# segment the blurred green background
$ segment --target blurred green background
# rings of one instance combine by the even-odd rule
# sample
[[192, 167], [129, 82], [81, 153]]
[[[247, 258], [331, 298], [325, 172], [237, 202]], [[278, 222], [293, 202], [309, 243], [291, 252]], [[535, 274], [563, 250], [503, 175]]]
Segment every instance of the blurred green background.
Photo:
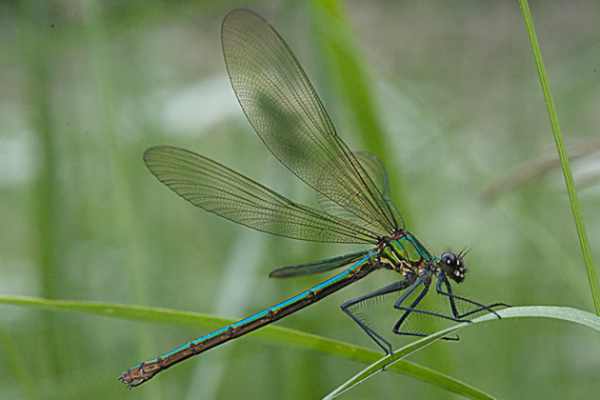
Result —
[[[322, 2], [50, 1], [0, 2], [1, 65], [0, 146], [0, 293], [169, 307], [235, 317], [252, 313], [316, 282], [319, 277], [280, 281], [266, 278], [272, 268], [348, 252], [349, 247], [298, 242], [254, 232], [192, 207], [159, 184], [146, 170], [140, 156], [149, 145], [175, 144], [209, 156], [301, 201], [312, 202], [315, 196], [269, 154], [248, 125], [229, 85], [221, 53], [220, 22], [228, 10], [247, 5], [266, 17], [285, 37], [314, 82], [342, 137], [353, 147], [379, 153], [392, 176], [393, 197], [415, 234], [434, 252], [469, 247], [469, 276], [457, 292], [484, 302], [504, 301], [516, 305], [567, 305], [592, 311], [592, 302], [561, 175], [555, 164], [552, 135], [517, 2], [446, 2], [348, 1], [339, 8], [340, 20], [322, 12]], [[0, 399], [142, 399], [319, 398], [361, 369], [361, 365], [311, 352], [270, 345], [244, 338], [179, 365], [138, 389], [129, 392], [115, 378], [124, 369], [203, 333], [193, 329], [81, 315], [52, 313], [2, 305], [0, 329]], [[599, 390], [600, 348], [597, 335], [580, 327], [547, 320], [505, 320], [464, 330], [458, 343], [438, 342], [410, 359], [448, 374], [501, 398], [592, 398]], [[600, 4], [589, 1], [531, 3], [562, 126], [573, 160], [574, 174], [595, 259], [600, 261], [600, 145], [597, 129], [600, 122], [600, 32], [597, 26]], [[338, 308], [344, 300], [381, 286], [395, 277], [382, 271], [279, 323], [289, 327], [370, 347], [374, 346]], [[344, 398], [452, 398], [452, 394], [397, 374], [381, 374], [347, 394]], [[341, 37], [343, 47], [330, 42], [331, 36]], [[431, 294], [429, 305], [443, 300]], [[427, 331], [441, 327], [427, 321]]]

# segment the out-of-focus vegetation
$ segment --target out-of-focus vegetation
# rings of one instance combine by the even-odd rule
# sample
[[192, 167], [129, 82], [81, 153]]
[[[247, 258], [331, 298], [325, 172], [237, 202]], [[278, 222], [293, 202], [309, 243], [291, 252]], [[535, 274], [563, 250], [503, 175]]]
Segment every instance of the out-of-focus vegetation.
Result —
[[[340, 11], [349, 23], [344, 39], [362, 72], [353, 74], [367, 80], [368, 90], [343, 76], [345, 47], [332, 46], [316, 3], [162, 2], [30, 1], [0, 3], [0, 29], [3, 39], [0, 75], [0, 221], [0, 293], [159, 306], [237, 317], [255, 311], [315, 282], [317, 277], [280, 281], [265, 278], [272, 268], [349, 251], [347, 247], [297, 242], [249, 231], [189, 206], [156, 182], [142, 165], [141, 154], [148, 145], [174, 143], [214, 158], [300, 201], [313, 202], [315, 196], [271, 157], [246, 122], [227, 81], [219, 40], [220, 21], [231, 7], [249, 6], [269, 19], [286, 38], [319, 91], [340, 132], [353, 148], [366, 148], [381, 155], [392, 176], [393, 193], [413, 232], [433, 251], [469, 247], [467, 279], [458, 292], [486, 302], [503, 301], [516, 305], [564, 305], [592, 311], [590, 294], [561, 175], [552, 162], [532, 174], [524, 167], [553, 155], [552, 138], [527, 39], [516, 2], [348, 2]], [[177, 366], [131, 393], [115, 380], [121, 370], [202, 333], [194, 329], [71, 314], [60, 314], [3, 306], [0, 327], [0, 397], [9, 399], [180, 398], [319, 398], [361, 369], [361, 365], [320, 354], [242, 339]], [[597, 372], [600, 350], [597, 333], [551, 320], [506, 320], [466, 329], [458, 343], [438, 342], [410, 359], [460, 379], [501, 398], [580, 398], [593, 396], [600, 388]], [[598, 143], [600, 88], [600, 36], [595, 19], [600, 5], [584, 2], [534, 3], [532, 7], [567, 146], [593, 149]], [[372, 344], [337, 307], [342, 301], [396, 278], [383, 271], [278, 324], [367, 346]], [[600, 258], [596, 244], [600, 235], [600, 151], [587, 151], [572, 163], [594, 258]], [[381, 374], [347, 394], [345, 398], [448, 398], [448, 392], [397, 374]], [[355, 115], [364, 95], [373, 103], [374, 115]], [[442, 299], [430, 294], [427, 305], [440, 305]], [[365, 135], [365, 126], [376, 127], [376, 138]], [[428, 331], [443, 327], [422, 321]]]

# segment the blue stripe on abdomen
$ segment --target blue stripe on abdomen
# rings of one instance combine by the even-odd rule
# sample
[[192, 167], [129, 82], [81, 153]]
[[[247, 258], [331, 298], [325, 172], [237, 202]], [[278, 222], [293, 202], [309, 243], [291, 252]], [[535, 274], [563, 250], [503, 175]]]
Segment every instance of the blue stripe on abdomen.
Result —
[[345, 278], [352, 273], [359, 267], [361, 267], [364, 263], [366, 261], [372, 256], [371, 252], [370, 252], [364, 256], [364, 257], [357, 261], [345, 270], [335, 275], [327, 280], [316, 285], [310, 288], [307, 292], [314, 292], [312, 293], [318, 292], [332, 285]]
[[282, 309], [300, 301], [304, 299], [310, 295], [311, 293], [310, 289], [299, 294], [285, 300], [269, 308], [268, 310], [275, 312], [277, 312]]
[[[374, 253], [370, 252], [345, 270], [322, 282], [308, 289], [275, 305], [254, 314], [248, 317], [231, 324], [225, 326], [198, 338], [174, 348], [160, 356], [159, 358], [165, 358], [182, 351], [193, 345], [197, 345], [203, 342], [218, 336], [232, 329], [238, 329], [254, 322], [262, 318], [269, 317], [271, 313], [276, 313], [285, 308], [302, 301], [308, 297], [313, 295], [334, 284], [345, 278], [363, 265]], [[148, 360], [148, 362], [156, 360]]]

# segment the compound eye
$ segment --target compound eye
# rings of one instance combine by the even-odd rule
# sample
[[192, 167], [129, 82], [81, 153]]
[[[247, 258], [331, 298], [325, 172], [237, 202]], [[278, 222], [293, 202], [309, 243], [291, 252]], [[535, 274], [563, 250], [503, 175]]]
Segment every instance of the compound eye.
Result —
[[456, 265], [457, 259], [455, 255], [451, 253], [444, 253], [441, 258], [443, 263], [449, 266]]

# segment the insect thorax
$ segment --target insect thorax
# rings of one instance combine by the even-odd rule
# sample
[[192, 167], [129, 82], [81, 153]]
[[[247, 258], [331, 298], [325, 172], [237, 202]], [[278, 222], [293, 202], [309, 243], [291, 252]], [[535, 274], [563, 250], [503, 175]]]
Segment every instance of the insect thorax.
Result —
[[403, 232], [382, 243], [380, 253], [380, 260], [384, 267], [396, 271], [405, 275], [411, 273], [418, 274], [424, 268], [432, 262], [433, 258], [424, 246], [411, 234], [407, 232]]

